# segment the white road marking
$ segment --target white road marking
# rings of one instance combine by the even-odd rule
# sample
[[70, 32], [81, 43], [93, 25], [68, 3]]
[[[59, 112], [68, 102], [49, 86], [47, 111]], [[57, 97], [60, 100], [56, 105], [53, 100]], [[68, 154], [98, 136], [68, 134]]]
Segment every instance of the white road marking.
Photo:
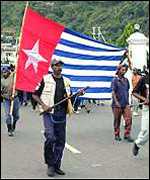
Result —
[[66, 143], [65, 144], [65, 148], [72, 152], [72, 153], [76, 154], [80, 154], [81, 152], [75, 148], [70, 145]]

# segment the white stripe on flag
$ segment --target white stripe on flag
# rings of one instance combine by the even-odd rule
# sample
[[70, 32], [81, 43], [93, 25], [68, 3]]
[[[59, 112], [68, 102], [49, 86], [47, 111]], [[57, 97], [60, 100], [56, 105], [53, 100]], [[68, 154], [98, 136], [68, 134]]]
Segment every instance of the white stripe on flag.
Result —
[[56, 47], [57, 50], [60, 50], [72, 53], [85, 55], [100, 56], [120, 56], [122, 55], [124, 51], [106, 51], [108, 52], [102, 51], [97, 52], [95, 51], [91, 51], [79, 49], [70, 47], [60, 44], [59, 43]]
[[109, 61], [103, 60], [97, 61], [99, 60], [89, 60], [87, 61], [79, 59], [73, 59], [68, 57], [64, 57], [58, 56], [54, 54], [52, 57], [52, 59], [57, 58], [55, 59], [60, 59], [65, 63], [69, 65], [81, 65], [85, 66], [89, 65], [94, 66], [92, 65], [97, 66], [103, 66], [101, 65], [110, 66], [116, 66], [120, 63], [119, 62], [114, 60], [115, 61]]
[[84, 98], [88, 98], [95, 99], [93, 98], [98, 99], [111, 99], [112, 96], [111, 93], [86, 93], [82, 96]]
[[101, 42], [97, 43], [83, 38], [78, 37], [68, 33], [64, 32], [61, 34], [61, 40], [62, 38], [68, 40], [69, 40], [73, 42], [77, 42], [76, 43], [80, 42], [80, 44], [89, 45], [87, 46], [96, 47], [103, 48], [111, 50], [118, 50], [118, 48], [111, 47], [100, 43]]
[[106, 82], [94, 81], [96, 82], [92, 81], [94, 82], [82, 81], [71, 81], [71, 87], [84, 87], [88, 86], [92, 88], [93, 86], [93, 88], [96, 87], [105, 87], [109, 88], [111, 84], [111, 82]]
[[62, 71], [63, 74], [65, 75], [69, 75], [84, 76], [114, 76], [115, 75], [115, 71], [105, 71], [93, 70], [95, 71], [89, 70], [80, 70], [66, 69], [64, 68]]

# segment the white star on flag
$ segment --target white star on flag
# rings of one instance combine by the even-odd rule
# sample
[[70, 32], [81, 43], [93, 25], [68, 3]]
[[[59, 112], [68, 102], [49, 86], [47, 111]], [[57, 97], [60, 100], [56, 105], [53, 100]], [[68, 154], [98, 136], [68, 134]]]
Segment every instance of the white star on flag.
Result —
[[33, 67], [35, 71], [36, 74], [37, 72], [38, 63], [41, 61], [42, 62], [47, 62], [47, 60], [40, 55], [39, 52], [39, 40], [36, 41], [38, 42], [36, 42], [31, 50], [23, 49], [22, 49], [24, 52], [28, 57], [28, 58], [25, 64], [25, 69], [26, 69], [31, 65], [33, 65]]

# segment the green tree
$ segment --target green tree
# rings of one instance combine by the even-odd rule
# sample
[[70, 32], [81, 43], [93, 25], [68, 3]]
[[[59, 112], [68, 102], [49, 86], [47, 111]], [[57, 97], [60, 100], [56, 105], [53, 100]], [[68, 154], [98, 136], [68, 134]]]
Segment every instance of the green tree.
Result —
[[[120, 1], [115, 1], [29, 1], [29, 6], [34, 10], [38, 12], [44, 16], [64, 25], [66, 27], [79, 32], [92, 36], [91, 32], [93, 26], [100, 26], [102, 30], [103, 35], [107, 42], [113, 43], [114, 45], [125, 46], [126, 44], [126, 38], [131, 34], [127, 32], [124, 32], [132, 30], [132, 24], [130, 23], [135, 23], [140, 22], [141, 27], [143, 34], [149, 34], [149, 1]], [[26, 5], [26, 1], [1, 1], [1, 31], [4, 32], [9, 30], [15, 32], [16, 35], [19, 35], [23, 17], [25, 5]]]
[[127, 46], [127, 41], [126, 40], [133, 32], [134, 34], [134, 24], [132, 23], [128, 23], [125, 27], [122, 34], [121, 35], [116, 41], [116, 44], [119, 46], [123, 47]]

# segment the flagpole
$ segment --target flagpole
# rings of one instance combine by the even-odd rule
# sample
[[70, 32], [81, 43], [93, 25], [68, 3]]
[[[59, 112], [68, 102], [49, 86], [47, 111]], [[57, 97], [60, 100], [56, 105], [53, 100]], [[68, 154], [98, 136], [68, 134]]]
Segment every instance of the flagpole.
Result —
[[[18, 57], [19, 59], [18, 51], [20, 47], [20, 42], [21, 40], [23, 27], [26, 14], [27, 9], [29, 5], [29, 3], [27, 0], [26, 4], [23, 17], [21, 28], [19, 37], [18, 48], [16, 48], [16, 61], [15, 66], [14, 77], [13, 82], [12, 97], [10, 109], [10, 115], [12, 116], [13, 109], [14, 103], [15, 88], [16, 84], [16, 73], [18, 65]], [[11, 124], [13, 124], [12, 119], [11, 117]]]

